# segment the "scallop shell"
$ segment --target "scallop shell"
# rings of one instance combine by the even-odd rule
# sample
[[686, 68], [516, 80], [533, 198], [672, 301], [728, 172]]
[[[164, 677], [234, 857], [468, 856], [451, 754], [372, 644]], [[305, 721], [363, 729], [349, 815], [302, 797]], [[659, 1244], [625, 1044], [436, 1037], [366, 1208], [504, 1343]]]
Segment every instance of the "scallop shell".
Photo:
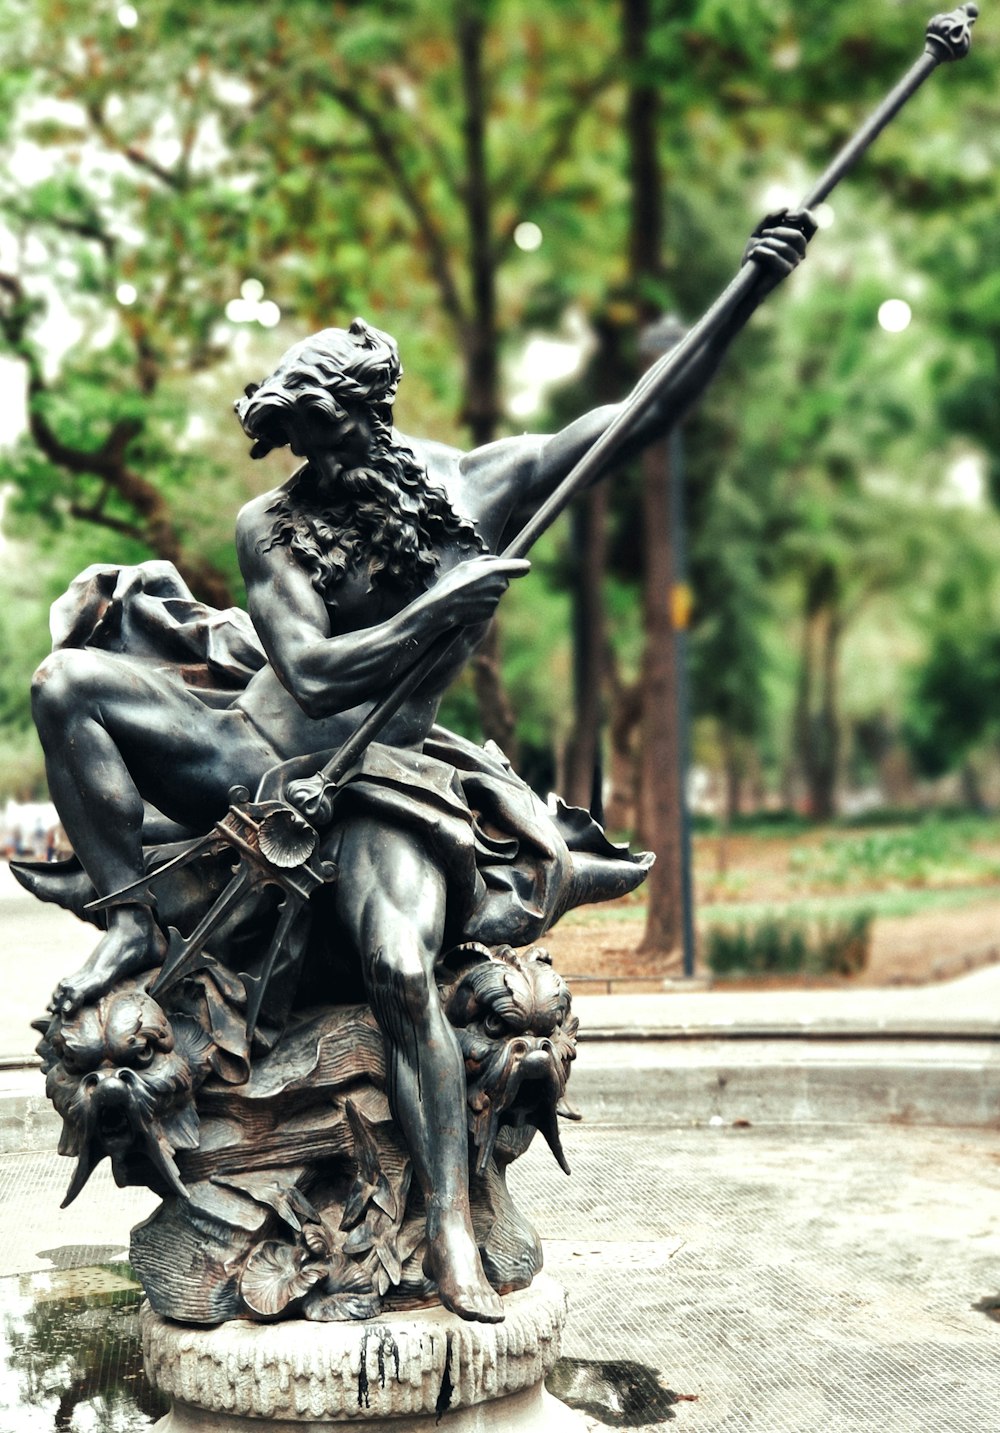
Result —
[[277, 1318], [293, 1303], [301, 1298], [325, 1276], [326, 1270], [322, 1265], [308, 1262], [308, 1252], [289, 1245], [271, 1241], [258, 1246], [251, 1253], [239, 1281], [240, 1296], [252, 1313], [263, 1319]]
[[259, 846], [262, 854], [273, 866], [283, 869], [290, 869], [300, 865], [311, 856], [316, 847], [318, 839], [316, 831], [302, 815], [289, 807], [270, 812], [261, 823], [258, 834]]

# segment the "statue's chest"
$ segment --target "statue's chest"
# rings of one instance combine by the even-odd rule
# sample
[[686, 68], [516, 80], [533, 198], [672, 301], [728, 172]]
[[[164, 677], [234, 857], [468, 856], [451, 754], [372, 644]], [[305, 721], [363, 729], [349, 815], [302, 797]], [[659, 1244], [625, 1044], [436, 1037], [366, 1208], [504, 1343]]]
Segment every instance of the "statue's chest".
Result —
[[374, 581], [366, 570], [347, 571], [332, 587], [325, 598], [332, 633], [336, 634], [372, 626], [390, 619], [409, 604], [418, 595], [419, 589], [408, 590], [395, 583], [382, 582], [376, 577]]

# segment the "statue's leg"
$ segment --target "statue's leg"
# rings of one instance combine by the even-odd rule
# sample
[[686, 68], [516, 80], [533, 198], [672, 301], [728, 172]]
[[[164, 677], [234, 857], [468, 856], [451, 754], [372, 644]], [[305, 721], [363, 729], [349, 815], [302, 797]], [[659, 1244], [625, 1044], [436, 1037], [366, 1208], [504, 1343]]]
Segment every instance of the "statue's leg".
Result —
[[485, 1277], [473, 1232], [469, 1202], [468, 1144], [464, 1065], [455, 1035], [443, 1012], [433, 976], [443, 937], [446, 896], [445, 877], [414, 835], [368, 818], [356, 818], [347, 826], [339, 855], [338, 913], [354, 938], [361, 957], [369, 998], [386, 1043], [390, 1104], [407, 1144], [427, 1206], [427, 1274], [436, 1280], [442, 1303], [466, 1319], [494, 1322], [503, 1319], [503, 1304]]
[[[142, 848], [143, 797], [174, 819], [203, 828], [226, 809], [228, 786], [241, 781], [251, 785], [276, 757], [237, 713], [215, 711], [147, 665], [110, 654], [73, 649], [54, 653], [39, 667], [33, 687], [33, 713], [45, 754], [49, 790], [71, 844], [98, 892], [106, 896], [140, 878], [144, 871]], [[63, 1015], [103, 993], [118, 979], [158, 965], [166, 945], [149, 900], [140, 895], [108, 911], [108, 930], [85, 965], [56, 988], [52, 1008]]]

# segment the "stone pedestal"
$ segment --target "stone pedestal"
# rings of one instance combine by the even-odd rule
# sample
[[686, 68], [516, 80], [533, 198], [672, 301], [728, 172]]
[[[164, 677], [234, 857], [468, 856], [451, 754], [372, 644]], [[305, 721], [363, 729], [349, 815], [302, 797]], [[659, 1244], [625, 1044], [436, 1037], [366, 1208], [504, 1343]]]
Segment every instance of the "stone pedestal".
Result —
[[269, 1325], [233, 1321], [209, 1330], [176, 1325], [144, 1309], [142, 1322], [145, 1369], [150, 1382], [173, 1400], [172, 1411], [155, 1426], [154, 1433], [303, 1433], [304, 1429], [332, 1429], [348, 1422], [361, 1422], [370, 1433], [416, 1433], [435, 1428], [464, 1433], [581, 1433], [584, 1420], [546, 1393], [542, 1382], [558, 1357], [566, 1296], [560, 1286], [543, 1274], [527, 1289], [504, 1298], [506, 1321], [497, 1325], [465, 1322], [437, 1307], [360, 1322], [323, 1323], [290, 1321]]

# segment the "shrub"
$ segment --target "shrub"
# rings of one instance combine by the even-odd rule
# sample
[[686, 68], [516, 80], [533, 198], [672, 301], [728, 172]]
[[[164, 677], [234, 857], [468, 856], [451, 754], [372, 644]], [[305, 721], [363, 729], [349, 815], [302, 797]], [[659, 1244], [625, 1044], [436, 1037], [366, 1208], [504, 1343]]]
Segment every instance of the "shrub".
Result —
[[865, 969], [870, 951], [873, 912], [862, 909], [840, 918], [820, 918], [810, 921], [801, 917], [775, 915], [756, 922], [745, 921], [733, 926], [713, 925], [702, 934], [702, 945], [709, 968], [716, 975], [744, 976], [795, 973], [853, 975]]
[[996, 858], [973, 849], [973, 842], [990, 836], [983, 822], [946, 822], [933, 818], [905, 828], [875, 831], [864, 835], [828, 838], [818, 847], [803, 846], [790, 854], [789, 869], [801, 885], [840, 888], [861, 883], [878, 887], [914, 887], [993, 878], [999, 873]]

